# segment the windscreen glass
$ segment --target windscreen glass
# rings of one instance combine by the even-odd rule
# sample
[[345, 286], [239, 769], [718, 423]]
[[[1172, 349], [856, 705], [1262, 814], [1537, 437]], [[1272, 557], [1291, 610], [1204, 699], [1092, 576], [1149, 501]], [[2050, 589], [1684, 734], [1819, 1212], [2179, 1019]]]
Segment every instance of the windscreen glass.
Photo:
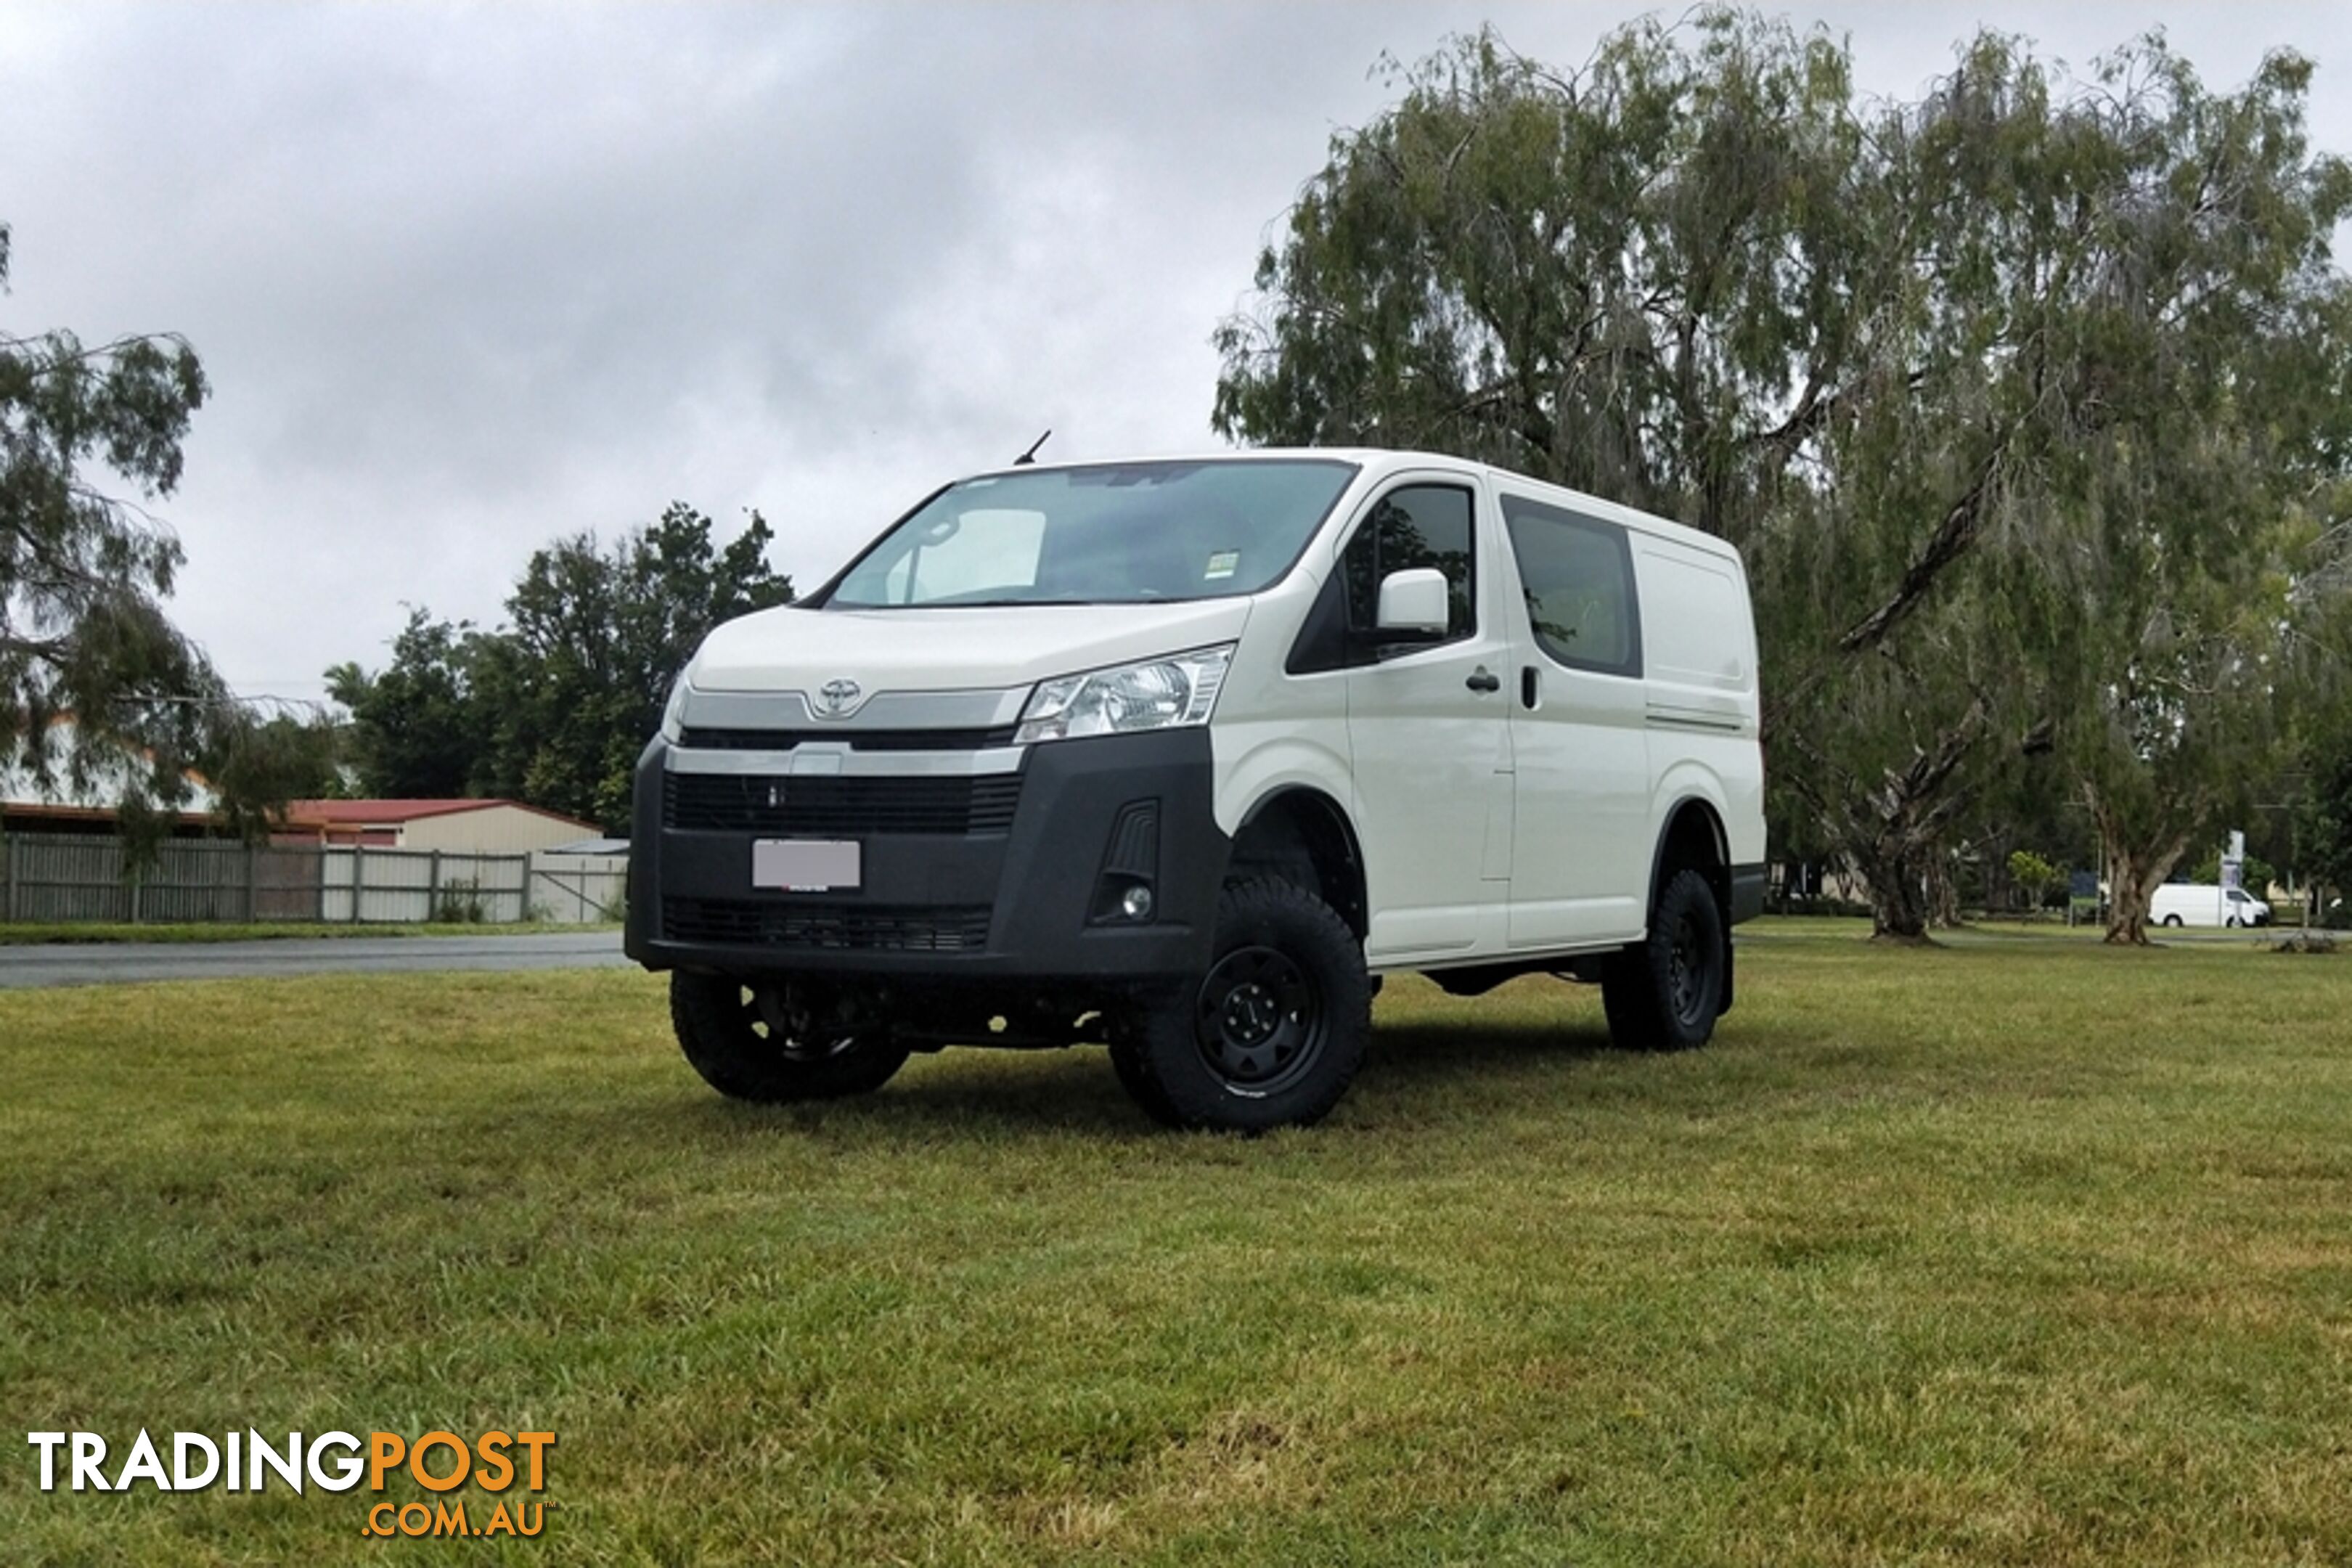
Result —
[[898, 524], [845, 574], [826, 603], [841, 608], [1073, 603], [1135, 603], [1220, 597], [1257, 593], [1286, 573], [1357, 470], [1352, 464], [1321, 458], [1126, 464], [987, 476], [953, 485]]

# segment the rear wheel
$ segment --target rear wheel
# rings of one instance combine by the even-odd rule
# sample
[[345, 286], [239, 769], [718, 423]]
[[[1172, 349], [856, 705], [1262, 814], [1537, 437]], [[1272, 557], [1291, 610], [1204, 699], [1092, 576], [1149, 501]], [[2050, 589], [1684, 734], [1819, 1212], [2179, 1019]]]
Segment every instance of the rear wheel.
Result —
[[710, 1086], [730, 1098], [767, 1103], [833, 1098], [869, 1092], [883, 1085], [904, 1063], [909, 1052], [867, 1025], [859, 1026], [820, 994], [782, 982], [753, 986], [733, 978], [677, 973], [670, 981], [673, 1026], [687, 1059]]
[[2161, 924], [2169, 928], [2180, 928], [2183, 923], [2181, 917], [2176, 913], [2168, 915], [2163, 918]]
[[1223, 892], [1209, 969], [1202, 978], [1143, 1003], [1113, 1036], [1111, 1055], [1121, 1083], [1147, 1111], [1171, 1125], [1247, 1131], [1318, 1121], [1338, 1104], [1360, 1068], [1369, 1041], [1370, 990], [1360, 943], [1339, 916], [1313, 894], [1287, 881], [1264, 880], [1232, 885]]
[[1689, 1049], [1706, 1044], [1721, 1010], [1727, 975], [1724, 921], [1715, 894], [1704, 874], [1685, 868], [1669, 879], [1652, 913], [1649, 935], [1643, 942], [1623, 949], [1608, 962], [1603, 975], [1603, 999], [1612, 1039], [1622, 1047], [1653, 1050]]

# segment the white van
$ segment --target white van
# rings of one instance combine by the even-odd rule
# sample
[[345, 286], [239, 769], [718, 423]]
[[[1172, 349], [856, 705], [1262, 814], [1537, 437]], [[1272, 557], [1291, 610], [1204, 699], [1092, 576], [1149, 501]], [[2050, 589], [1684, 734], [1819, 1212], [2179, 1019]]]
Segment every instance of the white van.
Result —
[[1003, 468], [935, 491], [805, 600], [720, 626], [693, 657], [636, 771], [626, 951], [672, 975], [672, 1018], [688, 1060], [724, 1094], [771, 1101], [872, 1090], [918, 1049], [1107, 1041], [1120, 1081], [1150, 1113], [1177, 1125], [1249, 1129], [1316, 1121], [1339, 1100], [1364, 1058], [1378, 973], [1415, 970], [1465, 995], [1528, 972], [1600, 981], [1613, 1036], [1646, 1048], [1701, 1045], [1734, 996], [1730, 926], [1761, 909], [1765, 849], [1756, 647], [1742, 563], [1721, 540], [1594, 498], [1442, 456], [1369, 450], [1309, 450]]
[[2158, 886], [2151, 898], [2150, 921], [2164, 926], [2250, 927], [2267, 924], [2273, 916], [2269, 904], [2239, 888], [2224, 889], [2216, 885], [2174, 883]]

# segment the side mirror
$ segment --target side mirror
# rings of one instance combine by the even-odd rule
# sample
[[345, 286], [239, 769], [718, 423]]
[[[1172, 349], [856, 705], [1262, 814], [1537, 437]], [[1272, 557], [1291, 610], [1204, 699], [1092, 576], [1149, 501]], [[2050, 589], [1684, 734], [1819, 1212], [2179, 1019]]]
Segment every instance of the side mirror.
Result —
[[1379, 587], [1375, 626], [1382, 633], [1442, 636], [1449, 626], [1449, 591], [1444, 574], [1437, 569], [1425, 567], [1398, 571], [1385, 575]]

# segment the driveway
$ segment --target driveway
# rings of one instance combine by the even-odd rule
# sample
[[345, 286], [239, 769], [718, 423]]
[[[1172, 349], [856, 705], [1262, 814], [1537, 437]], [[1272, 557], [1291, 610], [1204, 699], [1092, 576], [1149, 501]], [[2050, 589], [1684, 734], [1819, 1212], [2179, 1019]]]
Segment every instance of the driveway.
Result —
[[617, 930], [524, 935], [270, 940], [219, 942], [72, 944], [0, 946], [0, 988], [349, 973], [541, 970], [625, 965]]

